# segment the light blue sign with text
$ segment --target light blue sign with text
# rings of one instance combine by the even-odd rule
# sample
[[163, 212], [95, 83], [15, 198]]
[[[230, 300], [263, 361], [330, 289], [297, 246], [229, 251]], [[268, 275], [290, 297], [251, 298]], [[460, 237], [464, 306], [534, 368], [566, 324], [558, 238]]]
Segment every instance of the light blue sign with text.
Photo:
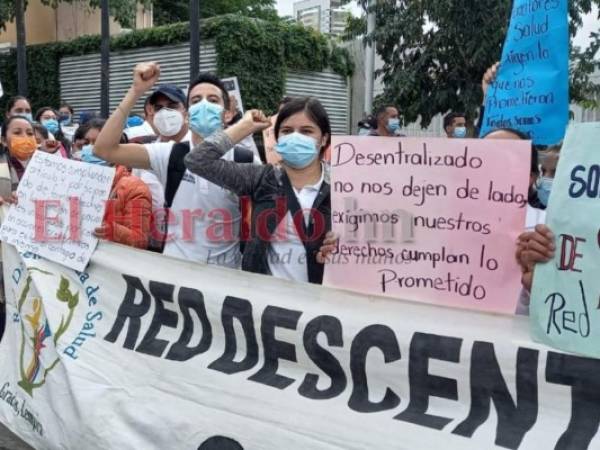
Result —
[[571, 125], [568, 130], [553, 185], [548, 209], [547, 224], [555, 236], [556, 251], [554, 259], [548, 263], [536, 266], [530, 306], [530, 319], [532, 336], [535, 340], [560, 349], [593, 357], [600, 358], [600, 161], [597, 148], [600, 141], [600, 123], [583, 123]]
[[556, 144], [562, 141], [568, 121], [569, 111], [569, 45], [567, 0], [515, 0], [498, 73], [496, 81], [489, 87], [485, 101], [485, 110], [481, 131], [482, 136], [498, 128], [511, 128], [519, 130], [529, 135], [535, 144], [548, 145]]

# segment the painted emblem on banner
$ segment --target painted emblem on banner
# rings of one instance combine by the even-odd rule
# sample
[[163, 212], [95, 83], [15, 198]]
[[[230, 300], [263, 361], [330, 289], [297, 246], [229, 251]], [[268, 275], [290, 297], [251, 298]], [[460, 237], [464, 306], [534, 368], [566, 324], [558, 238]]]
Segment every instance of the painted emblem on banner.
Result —
[[[66, 317], [62, 316], [58, 330], [53, 334], [43, 310], [41, 298], [37, 296], [29, 296], [32, 279], [29, 274], [19, 299], [18, 310], [21, 326], [21, 338], [19, 363], [20, 369], [20, 377], [19, 386], [32, 397], [34, 390], [44, 385], [48, 375], [58, 364], [60, 358], [51, 356], [45, 357], [47, 349], [55, 347], [59, 339], [70, 326], [75, 309], [79, 302], [79, 292], [74, 293], [70, 291], [70, 284], [69, 280], [61, 276], [60, 284], [55, 297], [61, 302], [66, 303], [68, 310]], [[37, 269], [28, 269], [32, 271], [37, 271], [46, 275], [53, 275]], [[56, 351], [48, 352], [48, 355], [55, 355]]]

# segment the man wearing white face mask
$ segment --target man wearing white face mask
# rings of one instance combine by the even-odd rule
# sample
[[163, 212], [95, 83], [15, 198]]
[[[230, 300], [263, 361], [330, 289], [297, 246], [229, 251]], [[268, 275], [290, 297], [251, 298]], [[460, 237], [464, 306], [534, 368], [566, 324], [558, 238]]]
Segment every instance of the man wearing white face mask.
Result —
[[[152, 134], [157, 134], [156, 142], [190, 142], [191, 136], [187, 122], [186, 98], [184, 92], [175, 85], [166, 84], [159, 86], [147, 99], [144, 106], [146, 119], [145, 128], [145, 136], [149, 135], [148, 128], [152, 129]], [[131, 173], [143, 180], [152, 192], [152, 203], [155, 222], [159, 236], [154, 236], [150, 241], [150, 248], [159, 251], [164, 244], [164, 235], [166, 231], [166, 219], [161, 212], [165, 207], [165, 188], [156, 175], [150, 171], [135, 168]]]
[[[124, 130], [131, 142], [145, 143], [156, 142], [190, 142], [191, 136], [187, 123], [186, 97], [182, 90], [175, 85], [165, 84], [158, 87], [146, 100], [144, 105], [145, 121], [143, 125]], [[151, 237], [149, 247], [153, 250], [159, 251], [162, 249], [166, 225], [161, 213], [165, 206], [165, 188], [155, 174], [150, 171], [139, 169], [133, 169], [132, 174], [145, 182], [152, 194], [152, 207], [156, 226], [159, 236]]]
[[186, 108], [186, 97], [182, 90], [173, 85], [162, 85], [148, 98], [149, 108], [152, 112], [152, 122], [159, 135], [159, 142], [189, 142], [191, 139], [191, 133], [188, 126], [188, 116]]
[[[191, 142], [159, 142], [152, 144], [120, 144], [118, 138], [126, 118], [139, 98], [156, 84], [160, 75], [160, 67], [155, 63], [143, 63], [136, 66], [132, 86], [97, 138], [94, 149], [96, 155], [112, 163], [151, 171], [165, 188], [165, 204], [170, 210], [167, 239], [164, 248], [163, 254], [181, 259], [236, 268], [240, 266], [239, 232], [241, 221], [240, 205], [237, 196], [186, 170], [184, 160], [191, 144], [196, 145], [215, 132], [223, 129], [230, 120], [229, 97], [222, 82], [215, 75], [203, 74], [190, 85], [187, 99], [188, 109], [184, 114], [191, 132]], [[171, 111], [160, 114], [164, 108], [160, 108], [153, 117], [154, 124], [161, 133], [170, 134], [177, 128], [180, 121]], [[261, 163], [250, 151], [233, 148], [222, 158], [246, 163], [250, 162]], [[177, 110], [171, 106], [167, 105], [169, 110]], [[184, 133], [181, 129], [176, 137]]]

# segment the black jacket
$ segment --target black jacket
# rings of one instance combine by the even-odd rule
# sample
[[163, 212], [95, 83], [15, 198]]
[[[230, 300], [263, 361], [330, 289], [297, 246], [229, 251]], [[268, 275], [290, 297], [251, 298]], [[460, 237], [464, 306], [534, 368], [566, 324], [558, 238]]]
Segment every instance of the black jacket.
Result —
[[[234, 145], [226, 134], [221, 132], [213, 135], [204, 141], [185, 157], [185, 162], [188, 170], [208, 180], [233, 192], [242, 198], [249, 197], [252, 203], [252, 215], [250, 235], [245, 247], [242, 262], [242, 269], [249, 272], [269, 274], [268, 257], [271, 240], [279, 224], [291, 210], [293, 217], [298, 204], [286, 172], [282, 169], [270, 164], [265, 165], [241, 164], [220, 159]], [[308, 227], [301, 221], [296, 224], [300, 237], [303, 233], [309, 239], [302, 239], [306, 250], [308, 277], [310, 283], [322, 284], [324, 267], [315, 260], [327, 232], [331, 230], [331, 205], [329, 180], [325, 177], [312, 208], [316, 214], [311, 214]], [[320, 218], [314, 220], [317, 213]]]

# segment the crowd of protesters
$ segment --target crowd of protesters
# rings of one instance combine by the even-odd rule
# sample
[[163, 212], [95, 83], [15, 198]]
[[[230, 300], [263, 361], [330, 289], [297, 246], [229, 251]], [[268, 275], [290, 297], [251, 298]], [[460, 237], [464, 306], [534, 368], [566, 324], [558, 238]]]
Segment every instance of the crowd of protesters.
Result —
[[[331, 141], [331, 124], [325, 109], [317, 98], [286, 98], [281, 101], [276, 115], [268, 118], [262, 111], [252, 110], [242, 114], [219, 78], [209, 73], [202, 74], [190, 85], [186, 94], [177, 86], [159, 84], [160, 66], [152, 62], [135, 66], [131, 88], [107, 120], [90, 111], [75, 112], [69, 104], [42, 107], [33, 114], [30, 100], [19, 95], [8, 100], [1, 131], [0, 164], [8, 170], [0, 171], [0, 196], [5, 203], [16, 202], [16, 189], [34, 153], [40, 151], [90, 164], [114, 166], [116, 171], [103, 223], [95, 232], [99, 238], [193, 262], [213, 264], [298, 281], [321, 284], [325, 263], [336, 248], [336, 238], [331, 232], [331, 209], [328, 152]], [[517, 259], [523, 270], [523, 285], [528, 290], [535, 264], [547, 260], [554, 250], [552, 232], [542, 225], [561, 147], [541, 148], [532, 147], [528, 210], [525, 230], [516, 245]], [[402, 137], [401, 106], [383, 105], [357, 124], [360, 136]], [[444, 117], [443, 126], [447, 138], [479, 137], [476, 125], [469, 123], [464, 113], [452, 111]], [[519, 130], [499, 129], [481, 137], [488, 139], [528, 139]], [[482, 78], [483, 95], [496, 76], [498, 65], [493, 65]], [[252, 137], [263, 130], [273, 143], [256, 146]], [[143, 118], [133, 112], [136, 102], [144, 100]], [[525, 290], [520, 307], [526, 314], [528, 298]]]

